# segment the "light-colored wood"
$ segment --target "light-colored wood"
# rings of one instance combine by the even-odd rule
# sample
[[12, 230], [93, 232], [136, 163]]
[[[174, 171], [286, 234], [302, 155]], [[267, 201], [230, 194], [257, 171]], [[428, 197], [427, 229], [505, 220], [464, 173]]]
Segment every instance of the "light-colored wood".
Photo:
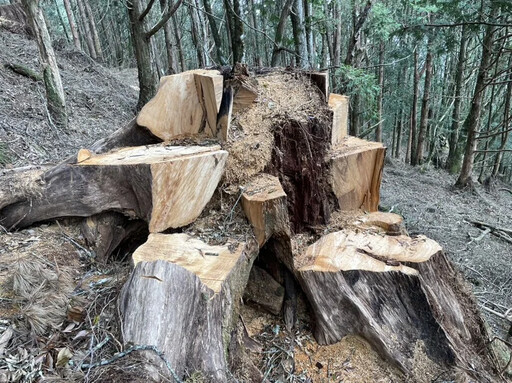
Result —
[[[227, 353], [238, 319], [240, 306], [252, 264], [258, 252], [256, 244], [235, 244], [232, 252], [227, 246], [210, 246], [199, 240], [184, 234], [155, 234], [133, 255], [137, 262], [133, 272], [121, 291], [120, 302], [123, 329], [122, 334], [125, 343], [155, 345], [164, 355], [181, 380], [188, 373], [200, 371], [205, 381], [220, 382], [228, 381], [228, 370]], [[153, 352], [143, 354], [157, 363], [161, 363]], [[165, 367], [161, 371], [168, 371]]]
[[260, 247], [277, 231], [288, 231], [289, 223], [286, 202], [286, 195], [280, 183], [278, 178], [267, 174], [260, 174], [247, 185], [242, 196], [242, 206], [247, 217], [253, 228], [254, 233]]
[[330, 93], [328, 101], [328, 105], [333, 112], [333, 119], [331, 144], [333, 148], [340, 144], [343, 138], [345, 138], [348, 134], [348, 120], [349, 100], [348, 96]]
[[[158, 93], [142, 109], [137, 118], [137, 124], [147, 128], [154, 135], [165, 141], [183, 137], [190, 137], [202, 133], [215, 138], [216, 128], [216, 118], [222, 95], [222, 82], [223, 78], [218, 71], [200, 70], [194, 70], [161, 78]], [[215, 124], [209, 126], [207, 125], [215, 120]]]
[[198, 276], [202, 283], [216, 293], [220, 293], [222, 285], [240, 258], [244, 248], [244, 244], [240, 244], [231, 251], [227, 246], [211, 246], [198, 239], [192, 237], [186, 234], [158, 234], [150, 234], [146, 243], [139, 247], [133, 254], [133, 261], [136, 266], [140, 262], [150, 262], [158, 260], [162, 260], [173, 263], [184, 268], [190, 272]]
[[59, 217], [74, 216], [86, 217], [106, 211], [119, 211], [126, 215], [143, 219], [149, 223], [150, 232], [157, 232], [186, 225], [194, 221], [211, 198], [223, 173], [228, 153], [217, 146], [193, 146], [187, 147], [157, 145], [121, 149], [109, 153], [93, 156], [77, 164], [62, 164], [43, 173], [38, 180], [27, 186], [25, 192], [13, 203], [3, 209], [0, 215], [0, 222], [9, 227], [23, 227], [35, 222]]
[[77, 155], [77, 162], [81, 162], [86, 160], [90, 158], [93, 154], [90, 150], [86, 149], [80, 149]]
[[333, 191], [338, 200], [340, 210], [357, 210], [362, 209], [370, 212], [377, 211], [380, 198], [380, 186], [385, 153], [386, 148], [380, 143], [370, 142], [354, 137], [346, 136], [338, 145], [335, 149], [331, 151], [331, 183]]
[[413, 239], [406, 236], [385, 236], [371, 233], [347, 231], [338, 231], [327, 235], [308, 247], [303, 257], [306, 263], [297, 270], [302, 271], [312, 271], [333, 272], [353, 270], [366, 270], [376, 272], [398, 271], [410, 275], [418, 275], [416, 270], [402, 264], [409, 262], [424, 262], [442, 249], [436, 242], [423, 236], [419, 236]]
[[366, 214], [360, 217], [357, 221], [358, 221], [365, 226], [374, 227], [378, 227], [382, 228], [387, 235], [397, 235], [404, 231], [403, 222], [403, 217], [399, 215], [394, 213], [382, 212], [371, 212], [373, 213]]
[[197, 73], [194, 76], [199, 99], [203, 108], [204, 113], [206, 117], [206, 121], [205, 134], [210, 137], [217, 137], [217, 117], [221, 104], [223, 93], [223, 76], [213, 71], [201, 74]]

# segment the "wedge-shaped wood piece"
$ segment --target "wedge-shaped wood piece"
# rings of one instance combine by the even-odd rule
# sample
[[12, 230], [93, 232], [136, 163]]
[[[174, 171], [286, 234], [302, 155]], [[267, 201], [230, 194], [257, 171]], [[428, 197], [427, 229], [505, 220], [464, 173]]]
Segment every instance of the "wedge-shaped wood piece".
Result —
[[253, 228], [257, 241], [261, 248], [269, 238], [277, 232], [285, 232], [289, 234], [289, 223], [286, 198], [286, 194], [281, 185], [278, 178], [267, 174], [261, 174], [254, 178], [246, 188], [242, 196], [242, 206], [247, 217]]
[[480, 356], [482, 342], [487, 338], [481, 331], [482, 321], [476, 313], [477, 307], [465, 291], [464, 286], [436, 242], [424, 237], [388, 236], [359, 232], [341, 231], [328, 234], [310, 246], [297, 259], [299, 279], [313, 309], [316, 323], [315, 337], [320, 344], [333, 344], [349, 334], [356, 334], [363, 337], [385, 358], [394, 363], [406, 373], [413, 373], [417, 351], [422, 349], [431, 361], [442, 368], [456, 364], [470, 369], [471, 362], [476, 370], [488, 371], [488, 360]]
[[382, 229], [387, 235], [397, 235], [405, 233], [405, 228], [404, 226], [403, 217], [399, 215], [394, 213], [384, 212], [373, 212], [366, 214], [362, 215], [356, 219], [354, 223], [357, 225], [361, 225], [364, 227], [378, 227]]
[[[206, 381], [227, 382], [227, 371], [226, 352], [238, 317], [239, 307], [253, 261], [257, 254], [257, 245], [252, 246], [242, 243], [229, 246], [211, 246], [186, 234], [151, 234], [146, 244], [142, 245], [134, 254], [135, 269], [122, 290], [120, 301], [124, 341], [139, 344], [155, 345], [165, 356], [180, 378], [187, 372], [200, 371]], [[155, 357], [149, 353], [148, 357]]]
[[336, 148], [331, 151], [331, 183], [333, 191], [338, 200], [338, 203], [341, 210], [357, 210], [361, 209], [372, 212], [378, 210], [380, 195], [380, 186], [386, 148], [380, 143], [366, 141], [358, 138], [347, 136]]
[[347, 96], [336, 94], [331, 93], [328, 100], [328, 104], [330, 108], [333, 112], [333, 120], [331, 142], [332, 147], [334, 148], [341, 143], [342, 139], [348, 135], [348, 119], [349, 99]]
[[177, 138], [193, 136], [203, 133], [208, 136], [215, 137], [217, 132], [216, 123], [217, 115], [221, 102], [223, 90], [223, 78], [218, 71], [202, 70], [194, 70], [161, 78], [159, 89], [155, 97], [144, 106], [137, 117], [137, 124], [148, 129], [153, 135], [165, 141]]
[[310, 72], [305, 74], [310, 77], [312, 82], [317, 85], [317, 86], [324, 96], [324, 100], [327, 102], [329, 99], [329, 72], [328, 71], [324, 72]]
[[62, 164], [45, 172], [25, 187], [25, 193], [19, 195], [16, 200], [0, 210], [0, 224], [10, 228], [27, 226], [34, 222], [60, 217], [75, 216], [86, 217], [106, 211], [118, 211], [130, 216], [141, 218], [147, 221], [151, 232], [159, 232], [169, 228], [177, 228], [191, 223], [200, 213], [213, 194], [222, 175], [228, 154], [218, 146], [204, 147], [195, 146], [187, 147], [157, 145], [122, 149], [105, 154], [93, 156], [75, 165]]

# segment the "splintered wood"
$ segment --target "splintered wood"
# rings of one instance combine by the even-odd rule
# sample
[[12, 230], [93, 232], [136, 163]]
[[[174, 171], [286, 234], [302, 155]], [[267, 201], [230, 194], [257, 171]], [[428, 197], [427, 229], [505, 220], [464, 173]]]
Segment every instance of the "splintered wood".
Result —
[[357, 210], [361, 209], [372, 212], [378, 210], [380, 195], [380, 186], [385, 154], [385, 147], [380, 143], [370, 142], [354, 137], [347, 137], [336, 146], [330, 154], [331, 162], [331, 183], [333, 191], [338, 200], [340, 210]]
[[217, 137], [217, 116], [221, 103], [223, 91], [223, 77], [218, 71], [196, 70], [169, 76], [161, 77], [159, 90], [153, 99], [144, 106], [137, 117], [137, 124], [147, 128], [156, 136], [166, 141], [178, 138], [194, 136], [203, 133], [208, 137]]

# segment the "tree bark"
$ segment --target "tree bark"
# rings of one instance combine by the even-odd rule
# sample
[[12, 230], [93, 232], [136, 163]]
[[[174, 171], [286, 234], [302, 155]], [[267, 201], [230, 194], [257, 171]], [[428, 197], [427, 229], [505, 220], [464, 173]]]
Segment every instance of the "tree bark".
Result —
[[78, 7], [84, 30], [84, 37], [86, 41], [89, 51], [90, 56], [95, 60], [97, 59], [97, 54], [93, 39], [92, 33], [90, 28], [90, 24], [88, 19], [83, 0], [76, 0]]
[[67, 128], [67, 115], [65, 99], [65, 95], [56, 59], [44, 18], [43, 13], [38, 0], [23, 0], [23, 5], [27, 14], [28, 19], [35, 35], [38, 47], [40, 64], [42, 68], [45, 86], [48, 110], [52, 121], [56, 126], [63, 128]]
[[203, 0], [203, 4], [209, 24], [211, 33], [215, 44], [216, 55], [219, 65], [226, 65], [227, 61], [222, 52], [222, 42], [219, 33], [216, 20], [211, 7], [209, 0]]
[[454, 104], [452, 118], [451, 131], [449, 141], [449, 151], [446, 163], [446, 168], [452, 175], [460, 170], [460, 163], [462, 159], [461, 152], [458, 147], [459, 143], [460, 117], [462, 104], [462, 90], [466, 56], [467, 40], [467, 27], [463, 25], [461, 32], [461, 38], [455, 77], [455, 85]]
[[99, 36], [97, 31], [96, 24], [94, 19], [94, 15], [90, 6], [89, 1], [89, 0], [84, 1], [85, 7], [85, 11], [87, 15], [87, 18], [89, 22], [93, 40], [95, 51], [98, 59], [101, 61], [103, 60], [103, 53]]
[[[383, 103], [384, 81], [384, 44], [385, 43], [381, 42], [379, 48], [379, 68], [378, 72], [379, 74], [378, 78], [379, 84], [378, 109], [378, 124], [375, 133], [375, 140], [378, 142], [382, 142], [383, 115], [382, 111]], [[393, 151], [393, 145], [392, 148]]]
[[276, 28], [275, 38], [274, 39], [275, 45], [272, 52], [271, 65], [273, 67], [277, 66], [280, 53], [282, 49], [281, 44], [282, 42], [287, 20], [291, 10], [294, 0], [286, 0], [281, 12], [280, 17], [278, 24]]
[[414, 54], [414, 69], [413, 76], [414, 74], [413, 97], [412, 106], [410, 120], [410, 124], [408, 146], [406, 157], [406, 163], [414, 164], [414, 159], [416, 158], [417, 140], [416, 136], [417, 132], [417, 108], [419, 88], [419, 79], [420, 75], [418, 67], [418, 53], [416, 47]]
[[429, 41], [428, 46], [425, 67], [425, 75], [424, 92], [422, 102], [422, 107], [420, 121], [420, 127], [418, 135], [418, 139], [417, 148], [415, 153], [415, 157], [413, 157], [413, 165], [419, 165], [423, 163], [423, 159], [425, 143], [427, 134], [429, 119], [429, 106], [430, 90], [432, 74], [432, 56], [430, 43]]
[[303, 0], [295, 0], [292, 8], [292, 12], [290, 13], [295, 44], [296, 60], [296, 65], [300, 68], [310, 68], [311, 66], [308, 58], [306, 36], [305, 30], [304, 13]]
[[[474, 162], [474, 157], [477, 144], [476, 138], [479, 127], [482, 109], [482, 101], [485, 93], [488, 71], [492, 57], [493, 39], [496, 27], [492, 25], [486, 25], [485, 33], [482, 44], [482, 54], [479, 69], [469, 113], [464, 122], [464, 129], [468, 134], [463, 162], [460, 174], [456, 182], [456, 187], [466, 187], [472, 184], [472, 177]], [[491, 19], [497, 14], [497, 6], [492, 4]]]
[[192, 41], [194, 45], [196, 53], [197, 61], [197, 68], [205, 68], [205, 60], [201, 37], [200, 36], [200, 29], [198, 17], [195, 9], [192, 5], [188, 5], [188, 10], [191, 22], [191, 27]]
[[[169, 20], [163, 25], [166, 51], [167, 61], [167, 68], [165, 72], [167, 75], [171, 75], [177, 73], [175, 67], [175, 63], [173, 45], [173, 34], [172, 29], [171, 20]], [[160, 8], [163, 13], [165, 9], [166, 0], [160, 0]]]

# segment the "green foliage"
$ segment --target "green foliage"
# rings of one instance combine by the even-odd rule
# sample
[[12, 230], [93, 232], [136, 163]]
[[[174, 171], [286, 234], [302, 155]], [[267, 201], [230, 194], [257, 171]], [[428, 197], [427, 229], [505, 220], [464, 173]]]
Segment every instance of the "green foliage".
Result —
[[372, 31], [373, 35], [382, 40], [386, 40], [395, 32], [400, 28], [400, 25], [395, 18], [393, 13], [391, 9], [383, 3], [376, 3], [372, 8], [371, 17], [369, 21], [369, 25], [368, 30]]

